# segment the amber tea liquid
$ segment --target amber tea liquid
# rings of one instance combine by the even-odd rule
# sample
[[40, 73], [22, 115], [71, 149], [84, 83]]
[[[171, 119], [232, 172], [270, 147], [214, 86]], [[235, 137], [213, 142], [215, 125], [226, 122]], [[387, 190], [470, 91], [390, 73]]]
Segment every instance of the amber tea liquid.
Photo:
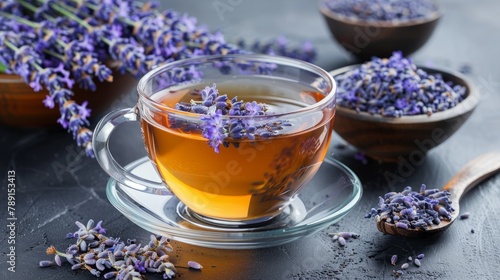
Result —
[[[276, 215], [286, 206], [301, 187], [305, 186], [319, 167], [326, 153], [333, 123], [334, 109], [330, 108], [310, 115], [290, 119], [292, 126], [286, 127], [276, 136], [265, 139], [247, 140], [228, 140], [231, 144], [227, 147], [220, 146], [220, 153], [215, 153], [213, 148], [208, 145], [206, 139], [196, 132], [187, 132], [171, 127], [166, 113], [146, 113], [141, 122], [146, 146], [152, 159], [166, 184], [175, 195], [196, 213], [213, 218], [227, 220], [252, 220]], [[199, 97], [196, 92], [215, 82], [220, 94], [227, 94], [230, 98], [237, 96], [239, 100], [261, 102], [266, 104], [269, 111], [275, 113], [291, 112], [322, 100], [323, 95], [311, 88], [288, 81], [253, 77], [249, 79], [238, 79], [226, 81], [210, 81], [178, 90], [158, 93], [150, 98], [171, 107], [180, 101], [188, 102]]]

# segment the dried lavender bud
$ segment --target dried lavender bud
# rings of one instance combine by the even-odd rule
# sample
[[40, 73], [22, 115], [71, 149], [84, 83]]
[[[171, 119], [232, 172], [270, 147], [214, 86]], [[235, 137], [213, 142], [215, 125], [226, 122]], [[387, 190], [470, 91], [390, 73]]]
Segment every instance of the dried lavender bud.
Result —
[[86, 252], [87, 250], [87, 244], [85, 240], [82, 240], [80, 244], [80, 248], [82, 252]]
[[398, 259], [398, 256], [397, 255], [393, 255], [391, 258], [391, 264], [394, 266], [396, 263]]
[[67, 253], [68, 254], [73, 255], [77, 253], [78, 251], [78, 246], [75, 244], [71, 245], [69, 248], [68, 246]]
[[330, 0], [325, 3], [328, 8], [334, 12], [353, 19], [368, 21], [379, 21], [402, 22], [425, 18], [430, 16], [437, 11], [438, 8], [433, 1], [427, 0], [400, 0], [396, 1], [386, 0]]
[[191, 268], [199, 270], [203, 268], [203, 266], [198, 263], [194, 261], [188, 261], [188, 266]]
[[112, 272], [105, 273], [104, 276], [105, 279], [110, 279], [116, 277], [117, 273], [116, 271], [110, 271]]
[[83, 259], [86, 264], [93, 265], [96, 263], [95, 256], [93, 253], [88, 253], [87, 255], [86, 253]]
[[426, 255], [422, 253], [418, 255], [417, 254], [417, 259], [423, 259], [425, 256]]
[[45, 267], [49, 267], [54, 265], [54, 262], [46, 260], [41, 261], [39, 262], [39, 266], [43, 268]]
[[105, 259], [98, 259], [95, 264], [97, 269], [101, 271], [105, 270], [107, 266], [107, 262], [109, 262]]
[[407, 229], [417, 229], [426, 230], [428, 226], [440, 224], [441, 220], [451, 220], [451, 214], [454, 210], [451, 205], [450, 194], [448, 191], [441, 191], [436, 189], [428, 190], [424, 185], [420, 188], [420, 192], [413, 191], [411, 187], [407, 187], [400, 193], [391, 192], [379, 198], [378, 208], [370, 211], [365, 217], [369, 218], [374, 217], [377, 222], [382, 221], [393, 224], [398, 228]]
[[55, 255], [54, 259], [56, 264], [59, 266], [63, 265], [62, 264], [62, 263], [61, 259], [59, 255]]
[[460, 215], [460, 219], [465, 219], [469, 218], [470, 214], [469, 212], [465, 212]]
[[361, 112], [381, 115], [387, 117], [397, 117], [424, 114], [430, 115], [434, 112], [444, 111], [458, 105], [466, 96], [466, 88], [459, 85], [453, 85], [444, 81], [440, 74], [430, 74], [419, 68], [409, 59], [402, 56], [401, 52], [394, 52], [391, 57], [382, 59], [375, 57], [370, 61], [357, 68], [334, 77], [338, 83], [338, 105]]
[[414, 260], [414, 264], [418, 267], [422, 266], [421, 265], [420, 258], [419, 260], [418, 258]]
[[408, 229], [408, 224], [401, 222], [397, 222], [395, 223], [396, 227], [404, 229]]
[[91, 269], [90, 272], [91, 274], [97, 277], [100, 277], [101, 271], [95, 269]]
[[409, 264], [408, 263], [404, 263], [403, 265], [402, 263], [401, 269], [406, 270], [409, 266]]
[[341, 236], [338, 237], [338, 242], [340, 246], [345, 246], [346, 244], [346, 240]]
[[352, 232], [339, 232], [334, 234], [340, 237], [343, 237], [344, 239], [357, 238], [359, 237], [359, 234]]
[[107, 251], [103, 251], [101, 252], [96, 256], [100, 259], [102, 258], [106, 258], [108, 256], [108, 252]]

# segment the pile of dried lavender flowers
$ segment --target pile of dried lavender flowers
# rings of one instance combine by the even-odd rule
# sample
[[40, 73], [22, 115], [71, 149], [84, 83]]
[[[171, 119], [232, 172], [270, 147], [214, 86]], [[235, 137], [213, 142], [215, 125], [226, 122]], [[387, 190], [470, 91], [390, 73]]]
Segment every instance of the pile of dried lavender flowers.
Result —
[[420, 19], [428, 17], [433, 13], [437, 11], [438, 7], [434, 1], [430, 0], [356, 0], [330, 0], [325, 2], [327, 7], [334, 12], [353, 19], [368, 21], [379, 21], [402, 22]]
[[[105, 236], [106, 231], [102, 226], [102, 220], [95, 225], [92, 219], [85, 225], [77, 221], [78, 231], [68, 234], [66, 238], [76, 238], [76, 243], [71, 245], [63, 252], [57, 250], [54, 246], [50, 246], [46, 251], [47, 254], [54, 255], [54, 261], [44, 260], [39, 262], [39, 267], [49, 267], [55, 264], [61, 267], [63, 259], [72, 265], [72, 270], [86, 270], [96, 277], [100, 277], [101, 273], [105, 279], [145, 279], [144, 273], [161, 273], [164, 279], [170, 279], [176, 276], [177, 270], [173, 263], [170, 262], [168, 254], [173, 251], [170, 241], [167, 237], [162, 237], [151, 235], [149, 243], [143, 247], [142, 244], [136, 244], [135, 240], [120, 241], [120, 238], [114, 238]], [[184, 267], [198, 270], [203, 268], [200, 264], [194, 261], [188, 261], [188, 267]]]
[[427, 189], [425, 184], [422, 184], [419, 191], [413, 191], [410, 186], [406, 187], [402, 192], [390, 192], [379, 198], [378, 208], [373, 208], [364, 218], [374, 218], [377, 222], [382, 221], [393, 224], [398, 228], [407, 229], [417, 229], [426, 230], [429, 226], [441, 224], [441, 220], [451, 220], [451, 213], [455, 211], [452, 206], [452, 202], [450, 199], [450, 192], [437, 189]]
[[440, 74], [431, 74], [417, 67], [411, 59], [403, 57], [402, 52], [394, 52], [390, 58], [379, 58], [375, 57], [370, 61], [363, 64], [359, 67], [334, 77], [338, 83], [337, 102], [339, 106], [371, 114], [377, 114], [387, 117], [396, 117], [427, 114], [443, 111], [453, 108], [465, 99], [467, 93], [465, 87], [444, 81]]
[[[224, 54], [236, 54], [248, 52], [237, 46], [227, 43], [221, 32], [210, 32], [204, 25], [198, 25], [196, 18], [170, 10], [159, 11], [157, 3], [151, 2], [145, 3], [129, 0], [91, 0], [87, 1], [67, 0], [58, 1], [50, 0], [27, 1], [23, 0], [6, 0], [0, 2], [0, 72], [20, 75], [36, 92], [44, 88], [50, 92], [43, 101], [44, 105], [49, 108], [59, 107], [61, 116], [57, 121], [62, 127], [70, 132], [78, 145], [84, 148], [88, 156], [93, 157], [92, 136], [89, 120], [91, 112], [86, 101], [79, 105], [73, 99], [73, 86], [77, 85], [85, 89], [96, 90], [96, 80], [110, 82], [114, 79], [111, 64], [120, 74], [129, 73], [138, 78], [160, 64], [196, 56]], [[307, 60], [313, 60], [315, 53], [308, 44], [305, 49], [292, 50], [282, 47], [277, 49], [278, 54], [291, 56]]]

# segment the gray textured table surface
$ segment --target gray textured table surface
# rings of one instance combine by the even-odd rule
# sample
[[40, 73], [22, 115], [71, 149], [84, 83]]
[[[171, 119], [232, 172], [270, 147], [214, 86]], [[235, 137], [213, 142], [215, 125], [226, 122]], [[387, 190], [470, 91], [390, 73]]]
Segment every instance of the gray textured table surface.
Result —
[[[471, 66], [473, 72], [469, 74], [481, 91], [481, 103], [467, 123], [444, 144], [430, 152], [425, 161], [404, 172], [403, 180], [390, 187], [384, 176], [388, 171], [400, 175], [399, 166], [369, 161], [366, 165], [354, 159], [355, 149], [333, 149], [334, 156], [355, 171], [364, 184], [364, 195], [361, 201], [341, 222], [313, 235], [279, 247], [253, 250], [220, 250], [197, 247], [174, 241], [173, 262], [182, 264], [191, 259], [199, 261], [205, 267], [201, 272], [180, 270], [179, 279], [390, 279], [394, 268], [389, 261], [392, 254], [407, 256], [422, 253], [426, 255], [420, 268], [412, 266], [401, 279], [497, 279], [500, 274], [500, 175], [494, 176], [467, 195], [462, 202], [462, 210], [471, 212], [470, 219], [457, 221], [447, 232], [421, 240], [399, 238], [380, 234], [372, 221], [363, 218], [366, 211], [376, 205], [378, 196], [388, 191], [402, 189], [405, 185], [418, 186], [423, 182], [432, 187], [440, 187], [469, 160], [481, 153], [500, 148], [500, 111], [497, 106], [500, 102], [499, 88], [500, 66], [498, 55], [500, 48], [500, 2], [493, 0], [447, 0], [442, 2], [445, 15], [430, 41], [412, 57], [419, 63], [430, 63], [456, 70], [465, 65]], [[111, 236], [147, 240], [149, 234], [122, 216], [108, 201], [105, 194], [105, 186], [108, 178], [95, 161], [81, 156], [68, 135], [62, 131], [24, 130], [0, 127], [0, 168], [1, 200], [0, 279], [94, 279], [88, 272], [72, 272], [68, 266], [43, 269], [38, 267], [38, 260], [46, 259], [45, 250], [50, 244], [66, 247], [65, 233], [75, 230], [74, 221], [103, 220]], [[316, 1], [294, 0], [267, 1], [233, 0], [187, 1], [162, 1], [162, 5], [195, 16], [212, 29], [221, 29], [230, 40], [243, 37], [252, 40], [258, 38], [271, 38], [281, 34], [293, 41], [311, 40], [319, 52], [317, 64], [328, 70], [354, 63], [353, 59], [334, 43], [317, 9]], [[18, 217], [16, 231], [16, 273], [7, 270], [8, 238], [6, 208], [7, 181], [6, 176], [8, 170], [16, 170], [16, 209]], [[132, 125], [121, 129], [113, 141], [117, 151], [127, 149], [128, 153], [117, 158], [122, 162], [128, 162], [146, 154], [138, 144], [131, 148], [131, 143], [141, 142], [137, 126]], [[339, 231], [357, 231], [362, 236], [343, 248], [329, 238], [326, 232]], [[117, 107], [133, 105], [135, 92], [131, 92]], [[226, 10], [217, 12], [215, 6], [221, 3], [228, 5]], [[150, 275], [147, 279], [161, 279], [160, 275]], [[338, 137], [334, 137], [333, 144], [343, 143]]]

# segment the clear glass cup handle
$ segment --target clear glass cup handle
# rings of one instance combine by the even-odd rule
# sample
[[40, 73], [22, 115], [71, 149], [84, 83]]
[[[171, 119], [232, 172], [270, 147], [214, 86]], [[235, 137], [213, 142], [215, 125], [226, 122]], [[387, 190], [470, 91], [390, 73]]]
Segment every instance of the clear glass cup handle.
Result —
[[126, 186], [142, 191], [150, 193], [158, 193], [159, 191], [162, 193], [168, 192], [166, 186], [159, 182], [149, 180], [131, 173], [122, 167], [113, 157], [109, 149], [109, 139], [115, 128], [124, 123], [138, 121], [139, 117], [135, 107], [111, 112], [101, 119], [94, 131], [93, 142], [93, 146], [96, 158], [101, 167], [112, 177], [118, 182]]

